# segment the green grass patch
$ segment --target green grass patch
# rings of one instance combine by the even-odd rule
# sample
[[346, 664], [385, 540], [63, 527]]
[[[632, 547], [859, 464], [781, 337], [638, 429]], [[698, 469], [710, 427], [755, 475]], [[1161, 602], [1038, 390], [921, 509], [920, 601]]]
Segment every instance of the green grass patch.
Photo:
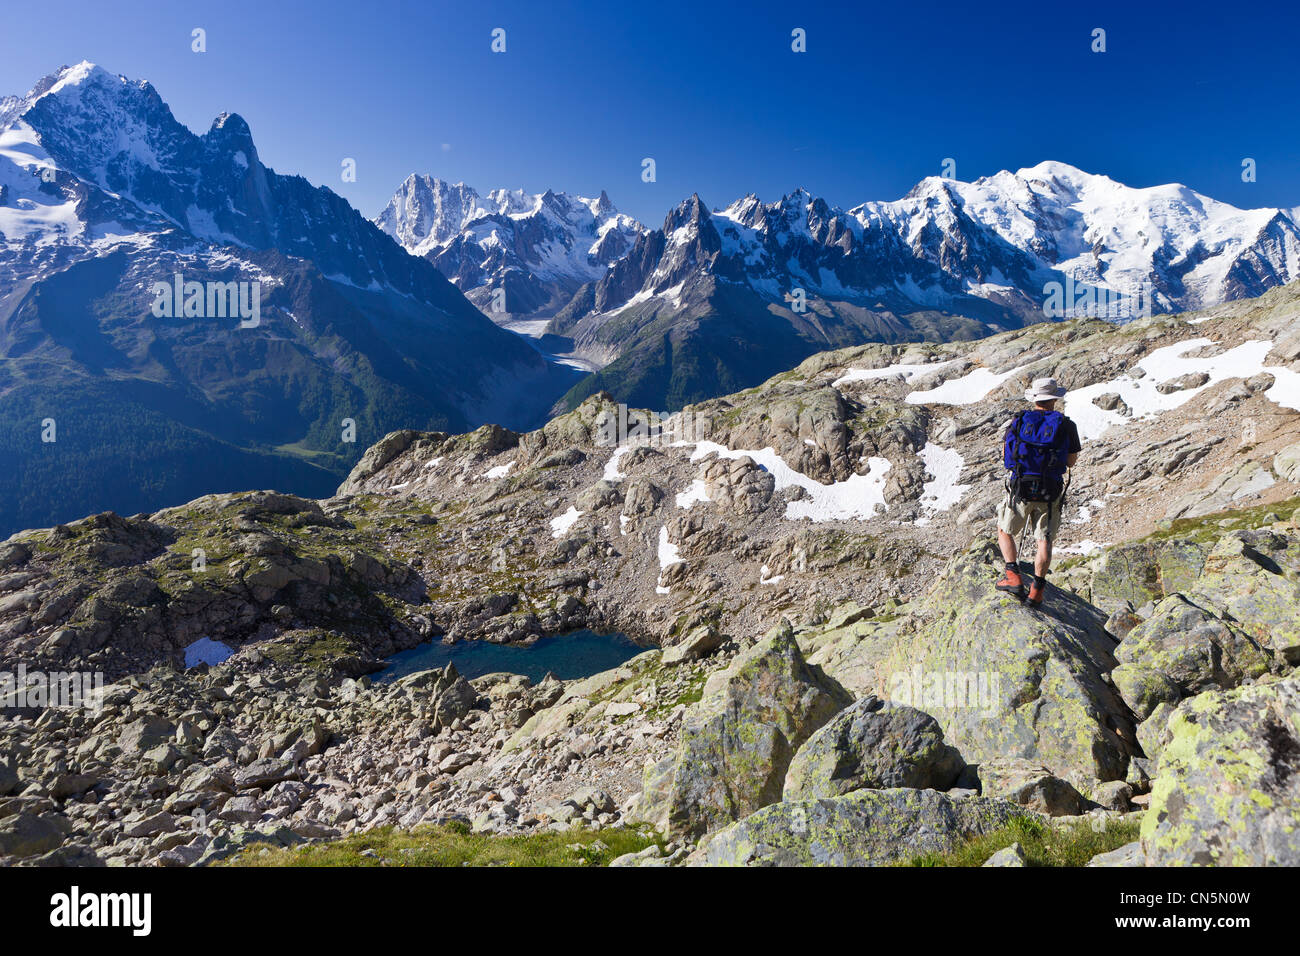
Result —
[[334, 632], [320, 631], [305, 642], [294, 641], [290, 642], [284, 641], [273, 642], [260, 648], [264, 655], [279, 664], [284, 665], [300, 663], [319, 671], [330, 672], [340, 659], [362, 655], [362, 648], [355, 640], [345, 635]]
[[285, 849], [271, 849], [255, 844], [217, 865], [232, 866], [351, 867], [393, 866], [410, 867], [507, 866], [547, 867], [580, 866], [604, 866], [618, 856], [664, 842], [651, 830], [616, 828], [594, 830], [576, 829], [563, 833], [549, 832], [521, 835], [474, 834], [466, 824], [453, 823], [439, 826], [425, 825], [408, 831], [385, 827], [333, 841]]
[[1096, 552], [1088, 554], [1075, 554], [1053, 564], [1053, 573], [1060, 573], [1084, 566], [1098, 556]]
[[1271, 525], [1275, 517], [1285, 521], [1293, 518], [1300, 507], [1300, 497], [1294, 497], [1287, 500], [1240, 509], [1231, 509], [1199, 517], [1176, 519], [1151, 534], [1149, 538], [1159, 540], [1173, 538], [1188, 539], [1201, 543], [1214, 543], [1226, 533], [1234, 530], [1255, 529]]
[[1002, 830], [973, 839], [947, 854], [924, 854], [903, 862], [898, 865], [924, 867], [981, 867], [994, 853], [1018, 842], [1025, 853], [1029, 866], [1052, 867], [1083, 867], [1096, 855], [1114, 850], [1138, 839], [1139, 822], [1135, 820], [1106, 818], [1104, 828], [1095, 829], [1088, 823], [1074, 823], [1064, 826], [1051, 826], [1036, 817], [1019, 817]]
[[675, 699], [648, 710], [647, 717], [653, 720], [665, 718], [681, 705], [690, 706], [702, 700], [705, 685], [711, 672], [703, 671], [692, 677]]

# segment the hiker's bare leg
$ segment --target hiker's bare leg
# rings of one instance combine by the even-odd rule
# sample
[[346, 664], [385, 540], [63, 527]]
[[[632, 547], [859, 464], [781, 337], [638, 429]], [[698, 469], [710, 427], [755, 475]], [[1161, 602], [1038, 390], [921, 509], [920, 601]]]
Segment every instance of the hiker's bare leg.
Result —
[[1035, 574], [1040, 577], [1046, 576], [1050, 567], [1052, 552], [1052, 544], [1049, 540], [1043, 539], [1038, 540], [1038, 548], [1035, 563]]
[[1017, 550], [1015, 540], [1009, 535], [999, 529], [998, 536], [998, 543], [1005, 562], [1014, 564], [1017, 560]]

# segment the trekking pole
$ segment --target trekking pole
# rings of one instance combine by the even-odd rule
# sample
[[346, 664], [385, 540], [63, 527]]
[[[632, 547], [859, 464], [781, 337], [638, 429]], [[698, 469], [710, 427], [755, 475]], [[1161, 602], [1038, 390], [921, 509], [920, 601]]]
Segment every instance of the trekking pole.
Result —
[[1064, 484], [1061, 493], [1058, 506], [1060, 518], [1064, 520], [1066, 501], [1068, 492], [1072, 479], [1072, 470], [1067, 466]]
[[[1072, 474], [1071, 470], [1067, 468], [1066, 474], [1061, 493], [1058, 497], [1056, 504], [1060, 516], [1063, 520], [1066, 497], [1071, 480]], [[1033, 569], [1036, 573], [1036, 551]], [[1050, 510], [1051, 506], [1049, 502], [1049, 526], [1050, 524]]]

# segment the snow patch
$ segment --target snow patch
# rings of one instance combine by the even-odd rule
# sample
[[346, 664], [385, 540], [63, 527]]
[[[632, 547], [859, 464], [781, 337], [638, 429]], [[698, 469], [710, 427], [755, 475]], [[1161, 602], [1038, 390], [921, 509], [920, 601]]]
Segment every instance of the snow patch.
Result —
[[1266, 398], [1279, 405], [1300, 411], [1300, 374], [1288, 368], [1271, 366], [1262, 369], [1275, 377], [1275, 384], [1264, 393]]
[[[1081, 439], [1086, 440], [1098, 437], [1110, 427], [1159, 414], [1181, 406], [1201, 392], [1226, 379], [1247, 378], [1266, 370], [1263, 363], [1273, 344], [1267, 340], [1251, 340], [1212, 357], [1189, 357], [1185, 354], [1214, 344], [1209, 338], [1195, 338], [1158, 349], [1137, 363], [1137, 367], [1147, 374], [1137, 379], [1128, 374], [1068, 392], [1064, 412], [1078, 424]], [[1157, 385], [1190, 373], [1206, 373], [1210, 378], [1201, 386], [1165, 393], [1158, 392]], [[1093, 402], [1097, 396], [1116, 392], [1133, 412], [1129, 419], [1116, 411], [1102, 409]], [[1281, 397], [1300, 402], [1300, 393], [1291, 396], [1286, 386], [1277, 393]], [[1265, 395], [1276, 402], [1273, 392], [1279, 388], [1277, 382]], [[1275, 375], [1279, 370], [1269, 368]]]
[[909, 382], [921, 375], [953, 365], [956, 359], [936, 363], [924, 364], [898, 364], [876, 369], [861, 369], [851, 368], [842, 376], [831, 383], [836, 389], [842, 385], [860, 381], [869, 381], [894, 378], [901, 382]]
[[870, 518], [887, 509], [883, 489], [885, 476], [891, 466], [887, 459], [878, 457], [867, 458], [868, 470], [867, 474], [855, 474], [843, 481], [830, 484], [823, 484], [793, 469], [770, 447], [760, 450], [732, 450], [713, 441], [700, 441], [689, 459], [693, 462], [713, 454], [728, 460], [748, 456], [774, 476], [776, 493], [795, 485], [807, 491], [806, 497], [788, 503], [784, 517], [788, 519], [806, 518], [815, 522]]
[[676, 502], [677, 506], [684, 509], [688, 509], [697, 502], [710, 502], [705, 482], [700, 479], [694, 479], [687, 491], [676, 494]]
[[965, 464], [963, 456], [953, 449], [946, 449], [928, 441], [919, 454], [928, 472], [934, 478], [924, 483], [919, 503], [931, 513], [948, 511], [958, 502], [970, 486], [957, 483]]
[[667, 527], [661, 526], [658, 542], [658, 559], [662, 570], [675, 564], [682, 563], [684, 559], [680, 555], [678, 546], [670, 542]]
[[622, 445], [615, 449], [611, 457], [605, 465], [603, 476], [604, 480], [615, 482], [621, 481], [627, 477], [619, 468], [619, 460], [632, 449], [627, 445]]
[[932, 404], [969, 405], [984, 399], [992, 390], [1022, 371], [1024, 367], [1018, 367], [1002, 373], [996, 373], [984, 368], [977, 368], [958, 378], [949, 380], [931, 389], [912, 392], [906, 396], [905, 401], [910, 404]]
[[662, 571], [671, 566], [683, 562], [678, 546], [670, 542], [666, 526], [661, 526], [658, 541], [658, 549], [657, 553], [661, 571], [661, 576], [656, 585], [656, 593], [665, 595], [670, 593], [670, 589], [662, 584]]
[[191, 668], [201, 663], [213, 666], [220, 664], [233, 655], [234, 650], [224, 643], [204, 637], [195, 641], [184, 648], [184, 668]]
[[1106, 542], [1096, 542], [1090, 539], [1085, 539], [1075, 544], [1059, 548], [1059, 553], [1072, 554], [1076, 554], [1086, 556], [1093, 554], [1102, 549], [1110, 545]]
[[1086, 504], [1079, 507], [1079, 515], [1075, 518], [1071, 519], [1071, 524], [1086, 524], [1090, 522], [1094, 516], [1096, 512], [1103, 508], [1105, 504], [1101, 499], [1093, 499]]
[[568, 510], [563, 514], [554, 518], [549, 522], [552, 529], [552, 537], [557, 539], [563, 536], [576, 522], [584, 513], [577, 510], [575, 506], [570, 506]]

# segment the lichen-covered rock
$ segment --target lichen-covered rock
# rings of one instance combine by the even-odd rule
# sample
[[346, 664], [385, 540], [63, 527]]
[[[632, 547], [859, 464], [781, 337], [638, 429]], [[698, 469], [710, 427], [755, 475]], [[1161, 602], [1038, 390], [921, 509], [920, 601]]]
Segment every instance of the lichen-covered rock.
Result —
[[450, 726], [454, 721], [465, 716], [475, 706], [479, 695], [474, 686], [458, 673], [454, 665], [449, 663], [443, 668], [417, 672], [399, 680], [397, 684], [416, 692], [421, 697], [427, 696], [434, 729]]
[[784, 624], [734, 660], [727, 669], [715, 673], [707, 680], [702, 697], [686, 714], [677, 751], [647, 771], [638, 815], [668, 833], [697, 836], [780, 800], [786, 772], [797, 748], [814, 732], [853, 700], [846, 690], [804, 660], [789, 626]]
[[956, 750], [944, 742], [942, 729], [934, 718], [914, 708], [887, 703], [869, 695], [837, 714], [797, 751], [786, 775], [783, 798], [790, 801], [839, 796], [859, 789], [905, 787], [944, 790], [952, 785], [964, 765]]
[[70, 828], [66, 819], [59, 814], [20, 812], [0, 820], [0, 855], [27, 857], [48, 852], [57, 848], [63, 843]]
[[868, 612], [853, 603], [835, 612], [831, 619], [818, 629], [800, 632], [798, 636], [801, 647], [810, 663], [821, 667], [847, 689], [859, 696], [870, 695], [879, 690], [874, 655], [865, 651], [870, 644], [883, 645], [891, 641], [899, 626], [898, 621], [872, 619]]
[[[1165, 517], [1171, 519], [1184, 517], [1191, 518], [1201, 517], [1231, 508], [1237, 500], [1263, 491], [1274, 485], [1276, 481], [1267, 465], [1253, 460], [1237, 461], [1215, 476], [1208, 484], [1177, 497], [1166, 510]], [[1241, 398], [1248, 398], [1250, 393], [1243, 388]]]
[[1091, 601], [1100, 607], [1110, 607], [1128, 601], [1135, 607], [1141, 607], [1149, 601], [1159, 601], [1176, 591], [1186, 591], [1201, 573], [1209, 550], [1206, 546], [1190, 540], [1174, 539], [1146, 539], [1117, 545], [1107, 550], [1092, 577]]
[[508, 753], [517, 752], [532, 741], [541, 739], [570, 727], [584, 715], [592, 707], [591, 700], [578, 696], [573, 696], [541, 710], [527, 719], [524, 723], [506, 743], [503, 749]]
[[949, 852], [969, 838], [995, 832], [1026, 812], [1006, 801], [977, 797], [955, 799], [935, 790], [896, 789], [860, 790], [835, 798], [779, 803], [763, 809], [715, 834], [691, 862], [707, 865], [830, 866], [857, 866], [886, 864], [923, 854]]
[[339, 488], [339, 494], [347, 494], [360, 490], [365, 480], [373, 475], [410, 447], [413, 442], [423, 434], [417, 431], [407, 429], [391, 432], [369, 447]]
[[1300, 484], [1300, 441], [1284, 447], [1274, 456], [1272, 464], [1273, 470], [1284, 480]]
[[1124, 781], [1110, 781], [1101, 784], [1090, 794], [1091, 800], [1104, 809], [1125, 813], [1130, 811], [1133, 792], [1132, 786]]
[[254, 761], [236, 774], [234, 784], [237, 789], [242, 790], [255, 788], [262, 789], [285, 780], [297, 779], [299, 773], [291, 761], [273, 758], [262, 758]]
[[1189, 593], [1197, 603], [1220, 610], [1260, 644], [1291, 665], [1300, 664], [1300, 566], [1300, 539], [1267, 530], [1240, 530], [1224, 535], [1207, 558], [1204, 570]]
[[[1126, 664], [1140, 664], [1166, 675], [1178, 685], [1183, 695], [1195, 693], [1213, 686], [1225, 689], [1236, 686], [1244, 679], [1259, 676], [1269, 670], [1269, 657], [1252, 637], [1193, 603], [1181, 594], [1173, 594], [1159, 603], [1151, 617], [1132, 630], [1116, 650], [1116, 657]], [[1160, 698], [1164, 699], [1154, 687], [1147, 687]]]
[[1154, 761], [1168, 740], [1168, 722], [1176, 707], [1176, 703], [1164, 701], [1156, 705], [1148, 718], [1137, 726], [1137, 738], [1147, 759]]
[[1051, 770], [1034, 762], [1018, 758], [998, 758], [978, 765], [978, 775], [983, 796], [1004, 799], [1016, 804], [1050, 816], [1073, 816], [1082, 812], [1084, 799], [1072, 785], [1053, 774]]
[[126, 726], [117, 741], [117, 746], [126, 754], [142, 753], [167, 742], [175, 731], [174, 724], [162, 717], [143, 717]]
[[1122, 640], [1131, 632], [1133, 628], [1142, 623], [1143, 618], [1136, 613], [1131, 601], [1126, 600], [1112, 609], [1108, 608], [1111, 612], [1106, 623], [1106, 630], [1118, 640]]
[[1148, 865], [1300, 865], [1300, 679], [1290, 678], [1224, 692], [1210, 691], [1184, 702], [1168, 720], [1169, 740], [1161, 752], [1153, 782], [1150, 805], [1141, 825], [1141, 840]]
[[662, 655], [662, 663], [669, 666], [700, 659], [713, 651], [724, 642], [725, 636], [715, 626], [706, 624], [693, 628], [679, 642], [664, 649]]
[[996, 852], [985, 861], [983, 867], [1024, 867], [1028, 865], [1027, 856], [1019, 843], [1012, 843], [1011, 845]]
[[623, 498], [617, 483], [602, 479], [581, 493], [576, 500], [576, 507], [584, 514], [600, 510], [619, 503]]
[[1179, 684], [1163, 672], [1143, 663], [1124, 663], [1116, 667], [1110, 674], [1113, 683], [1126, 703], [1132, 710], [1140, 722], [1146, 720], [1160, 703], [1176, 704], [1183, 695]]
[[1050, 587], [1043, 610], [1029, 609], [993, 589], [1001, 564], [989, 543], [953, 560], [922, 602], [894, 625], [887, 640], [868, 635], [825, 667], [838, 680], [844, 666], [859, 678], [868, 673], [874, 678], [869, 691], [894, 702], [913, 706], [933, 716], [944, 729], [945, 738], [969, 764], [1010, 756], [1041, 761], [1078, 786], [1124, 777], [1129, 756], [1135, 752], [1132, 714], [1104, 676], [1115, 666], [1114, 641], [1104, 628], [1106, 615], [1071, 593]]
[[16, 771], [8, 761], [0, 761], [0, 796], [6, 796], [18, 789], [20, 783], [20, 779]]

